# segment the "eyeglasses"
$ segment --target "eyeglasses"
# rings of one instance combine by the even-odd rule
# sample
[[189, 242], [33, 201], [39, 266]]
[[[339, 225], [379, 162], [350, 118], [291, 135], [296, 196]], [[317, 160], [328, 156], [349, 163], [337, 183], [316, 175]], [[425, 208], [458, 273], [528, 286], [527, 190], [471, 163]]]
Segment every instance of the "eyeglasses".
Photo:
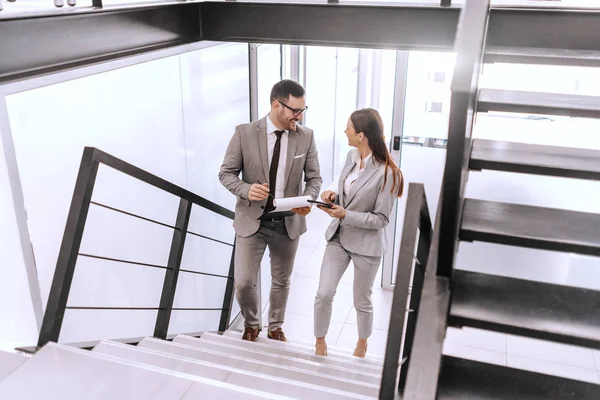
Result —
[[278, 100], [279, 103], [283, 106], [292, 111], [294, 117], [296, 117], [304, 113], [308, 108], [308, 107], [303, 108], [305, 109], [295, 109], [290, 107], [281, 101]]

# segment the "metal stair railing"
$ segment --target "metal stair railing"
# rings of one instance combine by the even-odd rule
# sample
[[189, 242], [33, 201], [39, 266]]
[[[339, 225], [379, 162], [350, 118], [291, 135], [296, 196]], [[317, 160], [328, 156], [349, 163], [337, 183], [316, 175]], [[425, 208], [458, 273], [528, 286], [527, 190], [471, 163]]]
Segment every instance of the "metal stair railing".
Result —
[[[223, 331], [227, 329], [233, 302], [233, 281], [235, 241], [231, 244], [187, 231], [193, 204], [230, 219], [234, 218], [233, 212], [168, 181], [93, 147], [86, 147], [83, 153], [54, 275], [36, 350], [50, 342], [58, 342], [66, 309], [73, 308], [67, 306], [68, 299], [78, 258], [81, 254], [80, 247], [88, 213], [91, 204], [103, 207], [154, 223], [167, 226], [163, 223], [91, 201], [99, 166], [103, 164], [123, 173], [178, 197], [180, 201], [175, 226], [171, 226], [173, 233], [167, 266], [151, 265], [133, 262], [129, 262], [143, 267], [160, 268], [166, 269], [159, 307], [143, 309], [158, 311], [155, 324], [154, 337], [166, 339], [172, 310], [180, 310], [173, 305], [177, 284], [180, 272], [216, 276], [227, 279], [222, 307], [217, 309], [195, 308], [186, 308], [181, 310], [200, 311], [222, 311], [218, 330]], [[185, 240], [188, 234], [192, 234], [227, 245], [232, 246], [232, 255], [227, 275], [217, 275], [180, 269]], [[117, 307], [74, 307], [78, 309], [129, 310], [139, 308]], [[104, 256], [95, 258], [110, 260]]]

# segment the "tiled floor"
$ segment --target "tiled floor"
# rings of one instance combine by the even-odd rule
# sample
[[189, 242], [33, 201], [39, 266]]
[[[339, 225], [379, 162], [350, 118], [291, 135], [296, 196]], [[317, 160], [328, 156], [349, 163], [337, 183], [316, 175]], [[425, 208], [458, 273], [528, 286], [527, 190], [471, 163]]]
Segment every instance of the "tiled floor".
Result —
[[[600, 384], [600, 351], [577, 347], [469, 328], [458, 329], [448, 328], [443, 353], [450, 355], [501, 365], [596, 383]], [[314, 297], [317, 289], [321, 262], [325, 248], [324, 232], [329, 222], [329, 217], [315, 208], [308, 217], [308, 232], [302, 236], [292, 280], [285, 321], [283, 328], [289, 338], [305, 341], [313, 341], [313, 311]], [[334, 301], [332, 320], [327, 340], [330, 345], [345, 348], [351, 353], [357, 340], [356, 315], [353, 307], [352, 290], [353, 272], [351, 264], [340, 282]], [[392, 292], [381, 289], [380, 269], [373, 292], [374, 320], [374, 330], [369, 342], [369, 354], [384, 355], [392, 300]]]

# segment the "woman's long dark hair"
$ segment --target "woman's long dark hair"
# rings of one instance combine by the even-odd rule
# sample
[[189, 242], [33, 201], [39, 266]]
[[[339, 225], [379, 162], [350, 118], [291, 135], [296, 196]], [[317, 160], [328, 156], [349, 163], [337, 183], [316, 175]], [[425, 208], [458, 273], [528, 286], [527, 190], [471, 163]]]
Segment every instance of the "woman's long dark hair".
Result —
[[404, 181], [403, 175], [399, 168], [392, 159], [387, 148], [384, 137], [384, 131], [383, 122], [380, 115], [377, 110], [370, 108], [365, 108], [353, 112], [350, 117], [356, 133], [362, 133], [367, 137], [369, 146], [372, 152], [372, 157], [385, 166], [384, 177], [384, 187], [386, 185], [388, 170], [392, 170], [393, 184], [391, 190], [392, 193], [396, 193], [399, 198], [403, 195]]

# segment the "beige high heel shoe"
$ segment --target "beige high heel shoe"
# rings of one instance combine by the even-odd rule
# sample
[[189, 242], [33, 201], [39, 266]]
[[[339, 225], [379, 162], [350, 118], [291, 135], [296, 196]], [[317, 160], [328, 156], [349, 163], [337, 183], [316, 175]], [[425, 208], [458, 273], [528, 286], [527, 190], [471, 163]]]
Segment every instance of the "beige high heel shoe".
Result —
[[353, 356], [363, 358], [365, 358], [367, 349], [366, 347], [364, 348], [356, 348], [354, 351]]
[[315, 346], [315, 353], [316, 355], [327, 356], [327, 345], [325, 341], [324, 340], [322, 341], [317, 340]]
[[364, 346], [360, 345], [360, 340], [357, 344], [353, 354], [353, 356], [361, 358], [365, 358], [367, 350], [367, 345], [365, 340]]

